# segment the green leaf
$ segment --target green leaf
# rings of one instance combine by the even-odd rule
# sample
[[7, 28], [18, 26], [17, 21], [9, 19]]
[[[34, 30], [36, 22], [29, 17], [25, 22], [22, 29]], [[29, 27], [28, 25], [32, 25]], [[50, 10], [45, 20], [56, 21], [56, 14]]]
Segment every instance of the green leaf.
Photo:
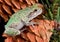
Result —
[[60, 20], [60, 7], [58, 7], [57, 16], [56, 14], [56, 19], [59, 24]]
[[53, 20], [53, 14], [49, 8], [48, 12], [49, 10], [49, 15], [51, 20]]
[[52, 10], [53, 10], [56, 4], [56, 3], [60, 2], [59, 0], [54, 0], [54, 1], [52, 5]]

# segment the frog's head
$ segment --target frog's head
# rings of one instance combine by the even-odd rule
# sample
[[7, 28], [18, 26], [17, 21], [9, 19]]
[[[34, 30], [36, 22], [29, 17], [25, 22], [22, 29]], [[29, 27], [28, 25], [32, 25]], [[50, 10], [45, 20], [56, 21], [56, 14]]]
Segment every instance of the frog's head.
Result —
[[4, 34], [6, 34], [10, 36], [15, 36], [20, 34], [20, 31], [16, 29], [12, 28], [6, 28], [4, 32]]
[[31, 20], [42, 14], [43, 10], [40, 6], [39, 3], [37, 7], [37, 4], [34, 8], [34, 11], [30, 13], [27, 17], [28, 18], [30, 19], [28, 20]]

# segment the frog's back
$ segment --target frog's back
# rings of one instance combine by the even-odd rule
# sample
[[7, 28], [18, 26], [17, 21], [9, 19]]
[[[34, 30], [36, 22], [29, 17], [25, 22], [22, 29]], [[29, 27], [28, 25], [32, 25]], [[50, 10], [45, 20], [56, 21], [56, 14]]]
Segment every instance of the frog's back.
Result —
[[6, 25], [4, 26], [7, 27], [8, 27], [12, 24], [18, 22], [18, 20], [15, 14], [13, 15], [12, 15], [10, 19]]
[[5, 27], [9, 27], [12, 23], [19, 23], [21, 20], [21, 18], [25, 18], [27, 16], [36, 9], [38, 8], [38, 5], [36, 4], [30, 7], [28, 7], [24, 9], [20, 10], [12, 15], [10, 19], [6, 25], [5, 26]]

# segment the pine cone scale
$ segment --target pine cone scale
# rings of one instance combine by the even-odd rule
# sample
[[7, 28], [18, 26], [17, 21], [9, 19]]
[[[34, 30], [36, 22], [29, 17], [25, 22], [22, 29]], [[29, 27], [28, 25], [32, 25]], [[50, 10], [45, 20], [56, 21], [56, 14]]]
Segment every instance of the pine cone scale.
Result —
[[21, 2], [23, 2], [23, 0], [18, 0]]
[[18, 1], [12, 0], [13, 5], [18, 9], [20, 9], [20, 5]]
[[30, 41], [31, 42], [36, 42], [35, 37], [35, 35], [31, 33], [27, 33], [27, 36]]
[[36, 36], [36, 41], [39, 42], [44, 42], [42, 38]]
[[0, 12], [0, 16], [4, 18], [5, 22], [9, 19], [8, 18], [7, 15], [4, 14]]
[[23, 3], [20, 2], [21, 9], [23, 9], [27, 7], [27, 3], [26, 5], [23, 1]]
[[29, 1], [33, 4], [35, 4], [35, 0], [31, 0]]
[[11, 0], [4, 0], [7, 5], [12, 6]]
[[[6, 14], [4, 15], [8, 17], [7, 18], [9, 17], [9, 19], [12, 14], [13, 13], [17, 12], [17, 11], [25, 8], [34, 4], [35, 2], [36, 4], [36, 0], [0, 0], [1, 5], [0, 6], [2, 6], [4, 13], [3, 11], [4, 14], [2, 15]], [[7, 19], [6, 23], [8, 21]], [[3, 16], [2, 18], [4, 18]], [[7, 7], [8, 7], [8, 8], [7, 9]]]
[[12, 14], [9, 6], [6, 5], [2, 5], [3, 9], [10, 15]]
[[26, 0], [27, 4], [30, 5], [31, 5], [31, 4], [30, 0]]

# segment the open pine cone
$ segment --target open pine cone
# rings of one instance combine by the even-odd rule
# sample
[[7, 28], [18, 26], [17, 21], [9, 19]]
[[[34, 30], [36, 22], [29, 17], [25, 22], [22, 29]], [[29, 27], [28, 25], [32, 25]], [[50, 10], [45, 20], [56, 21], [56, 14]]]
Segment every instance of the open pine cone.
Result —
[[0, 15], [5, 21], [6, 22], [7, 22], [11, 15], [21, 9], [23, 9], [34, 4], [38, 2], [38, 0], [0, 0]]
[[39, 23], [38, 25], [34, 25], [34, 27], [30, 26], [28, 27], [26, 31], [22, 32], [21, 35], [14, 37], [9, 36], [5, 34], [3, 36], [7, 37], [7, 39], [5, 39], [5, 42], [49, 42], [50, 38], [52, 34], [52, 31], [54, 28], [53, 29], [54, 25], [54, 21], [44, 20], [39, 20], [37, 19], [32, 21], [36, 22], [40, 22]]

